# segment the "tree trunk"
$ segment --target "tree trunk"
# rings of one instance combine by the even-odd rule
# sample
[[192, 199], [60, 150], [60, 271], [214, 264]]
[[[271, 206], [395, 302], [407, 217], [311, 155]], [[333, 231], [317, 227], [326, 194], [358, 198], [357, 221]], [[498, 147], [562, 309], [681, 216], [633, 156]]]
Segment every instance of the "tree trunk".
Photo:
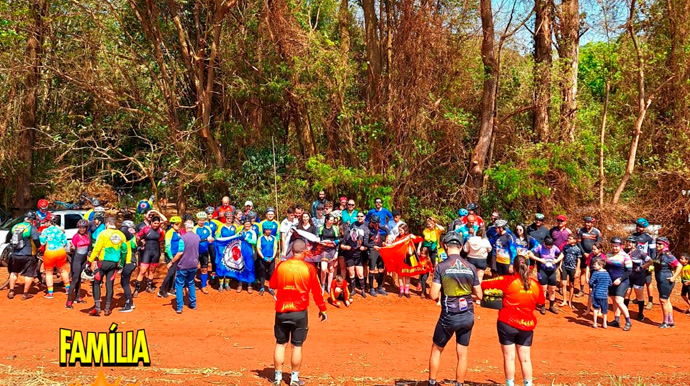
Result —
[[632, 175], [634, 170], [641, 131], [643, 122], [653, 98], [646, 98], [645, 93], [645, 84], [644, 61], [642, 50], [639, 45], [634, 27], [634, 20], [636, 0], [632, 0], [630, 7], [630, 13], [627, 25], [627, 29], [632, 40], [636, 55], [637, 60], [638, 114], [634, 125], [633, 136], [631, 143], [625, 172], [622, 179], [615, 192], [612, 201], [613, 204], [618, 204], [620, 197]]
[[668, 57], [668, 64], [669, 72], [676, 77], [669, 83], [668, 88], [664, 94], [668, 95], [670, 112], [672, 125], [684, 125], [686, 119], [690, 118], [686, 100], [688, 96], [688, 68], [686, 68], [687, 60], [687, 54], [688, 36], [690, 32], [690, 19], [687, 17], [690, 12], [690, 2], [686, 0], [666, 0], [667, 12], [667, 16], [669, 24], [669, 29], [670, 51]]
[[33, 0], [29, 11], [30, 21], [27, 26], [27, 41], [24, 58], [24, 68], [25, 72], [24, 83], [24, 95], [21, 106], [19, 134], [19, 146], [17, 150], [18, 164], [15, 186], [15, 206], [21, 210], [31, 207], [32, 180], [33, 168], [33, 151], [35, 139], [35, 133], [37, 122], [38, 93], [43, 53], [42, 47], [44, 40], [45, 28], [44, 19], [47, 13], [47, 0]]
[[470, 171], [471, 179], [473, 187], [478, 190], [481, 186], [485, 163], [493, 135], [494, 117], [497, 78], [496, 69], [496, 61], [494, 51], [494, 27], [491, 0], [480, 0], [480, 9], [483, 37], [481, 47], [481, 52], [484, 69], [484, 79], [481, 106], [481, 123], [479, 137], [472, 153]]
[[559, 45], [559, 51], [561, 71], [561, 96], [562, 100], [560, 109], [559, 130], [559, 138], [565, 142], [572, 142], [574, 139], [577, 104], [576, 98], [578, 85], [577, 82], [579, 47], [579, 0], [562, 0], [561, 5], [561, 16], [560, 31], [561, 41]]
[[600, 133], [599, 156], [599, 206], [602, 210], [604, 206], [604, 187], [605, 183], [604, 162], [604, 152], [605, 136], [607, 120], [608, 109], [610, 90], [610, 80], [607, 76], [605, 88], [605, 95]]
[[534, 65], [534, 97], [535, 111], [533, 123], [533, 129], [540, 142], [548, 142], [550, 137], [549, 117], [551, 76], [552, 54], [552, 30], [551, 26], [552, 14], [552, 0], [535, 0], [535, 33], [534, 38], [535, 42]]
[[365, 27], [365, 41], [368, 65], [369, 87], [369, 96], [370, 102], [375, 102], [378, 98], [381, 70], [381, 60], [380, 45], [378, 33], [378, 22], [375, 10], [374, 0], [362, 0], [362, 4]]

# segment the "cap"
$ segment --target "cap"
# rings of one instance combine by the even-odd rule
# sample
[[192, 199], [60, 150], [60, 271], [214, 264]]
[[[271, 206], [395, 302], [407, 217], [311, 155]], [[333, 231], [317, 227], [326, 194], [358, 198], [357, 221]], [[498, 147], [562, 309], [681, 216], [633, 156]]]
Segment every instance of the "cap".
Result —
[[538, 221], [542, 221], [546, 218], [545, 217], [542, 213], [536, 213], [535, 216], [535, 220]]
[[252, 201], [246, 201], [244, 205], [245, 206], [252, 206], [253, 208], [253, 204]]
[[269, 207], [266, 209], [266, 213], [275, 213], [275, 209], [273, 207]]
[[181, 217], [177, 216], [172, 216], [169, 221], [169, 223], [173, 224], [177, 223], [181, 223], [182, 221]]
[[557, 216], [557, 220], [562, 221], [567, 221], [567, 217], [566, 216], [561, 214]]
[[620, 237], [616, 236], [615, 236], [611, 238], [610, 243], [615, 245], [619, 245], [622, 244], [622, 239]]

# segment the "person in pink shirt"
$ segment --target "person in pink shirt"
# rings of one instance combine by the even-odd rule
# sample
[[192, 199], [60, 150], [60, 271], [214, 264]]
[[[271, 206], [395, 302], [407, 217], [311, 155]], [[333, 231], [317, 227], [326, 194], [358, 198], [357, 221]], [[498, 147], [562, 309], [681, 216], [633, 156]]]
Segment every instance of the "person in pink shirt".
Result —
[[66, 308], [71, 309], [73, 308], [72, 303], [86, 303], [79, 295], [81, 280], [81, 274], [86, 262], [91, 242], [91, 238], [87, 231], [88, 225], [89, 225], [87, 220], [82, 219], [77, 222], [78, 231], [73, 237], [71, 241], [72, 246], [75, 252], [71, 262], [70, 276], [72, 285], [68, 294], [68, 299], [66, 304]]

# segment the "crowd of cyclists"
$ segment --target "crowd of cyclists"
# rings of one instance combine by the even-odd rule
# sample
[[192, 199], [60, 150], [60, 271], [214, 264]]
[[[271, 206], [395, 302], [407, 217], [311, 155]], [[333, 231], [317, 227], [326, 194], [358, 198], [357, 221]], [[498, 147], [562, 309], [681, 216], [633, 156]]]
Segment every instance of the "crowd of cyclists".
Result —
[[[135, 300], [143, 291], [164, 298], [174, 294], [175, 264], [171, 264], [180, 247], [181, 236], [186, 232], [183, 222], [191, 220], [196, 224], [192, 229], [200, 238], [197, 283], [202, 293], [208, 294], [211, 287], [221, 292], [230, 290], [231, 279], [216, 274], [217, 257], [213, 245], [216, 238], [242, 235], [253, 247], [256, 282], [246, 284], [247, 293], [276, 294], [267, 286], [277, 262], [289, 256], [291, 243], [303, 237], [297, 230], [310, 233], [328, 247], [320, 262], [315, 263], [323, 292], [334, 306], [350, 306], [355, 296], [368, 297], [387, 296], [389, 290], [397, 287], [399, 297], [410, 298], [415, 289], [422, 299], [430, 297], [428, 273], [415, 278], [395, 277], [387, 271], [379, 250], [386, 245], [407, 238], [418, 240], [416, 252], [420, 261], [435, 266], [449, 257], [442, 241], [449, 232], [459, 236], [461, 256], [474, 266], [480, 283], [488, 276], [515, 275], [514, 262], [518, 256], [523, 257], [531, 274], [544, 289], [546, 304], [537, 309], [542, 313], [559, 313], [559, 307], [574, 307], [573, 299], [587, 296], [587, 316], [594, 311], [604, 316], [603, 327], [621, 327], [626, 331], [632, 328], [630, 302], [637, 307], [636, 320], [645, 321], [644, 311], [653, 308], [652, 280], [654, 276], [663, 315], [659, 328], [671, 328], [675, 325], [670, 295], [677, 280], [681, 279], [682, 297], [689, 307], [690, 269], [686, 252], [677, 259], [669, 250], [669, 240], [664, 237], [653, 238], [647, 231], [649, 224], [643, 217], [635, 221], [636, 231], [627, 237], [611, 236], [608, 251], [604, 248], [602, 232], [596, 228], [594, 217], [584, 217], [582, 226], [570, 228], [566, 215], [557, 215], [555, 227], [547, 228], [544, 214], [537, 213], [529, 225], [519, 223], [512, 226], [495, 211], [485, 223], [475, 203], [469, 203], [447, 227], [429, 216], [419, 238], [412, 234], [400, 211], [385, 208], [380, 198], [374, 199], [374, 208], [359, 211], [354, 200], [343, 197], [333, 204], [322, 190], [310, 206], [297, 205], [288, 207], [281, 222], [274, 208], [267, 208], [259, 214], [251, 201], [246, 201], [244, 207], [236, 209], [225, 196], [218, 207], [209, 206], [199, 213], [166, 218], [146, 200], [138, 202], [137, 211], [144, 218], [137, 224], [128, 219], [118, 223], [100, 205], [87, 212], [77, 225], [79, 230], [70, 241], [66, 239], [64, 230], [54, 223], [47, 199], [39, 200], [36, 211], [27, 213], [23, 221], [12, 228], [11, 255], [8, 268], [10, 275], [8, 298], [12, 299], [21, 290], [16, 286], [19, 275], [24, 277], [22, 299], [31, 298], [30, 287], [36, 283], [45, 287], [45, 298], [54, 299], [55, 272], [61, 277], [67, 295], [66, 308], [83, 303], [88, 289], [83, 282], [90, 281], [94, 301], [93, 316], [110, 315], [113, 309], [114, 281], [118, 274], [125, 301], [119, 312], [132, 312]], [[605, 323], [610, 298], [614, 315], [613, 321]], [[168, 266], [162, 281], [157, 274], [161, 263]], [[246, 287], [238, 281], [234, 287], [238, 293]], [[106, 286], [104, 299], [99, 299], [103, 282]], [[38, 280], [45, 272], [44, 283]]]

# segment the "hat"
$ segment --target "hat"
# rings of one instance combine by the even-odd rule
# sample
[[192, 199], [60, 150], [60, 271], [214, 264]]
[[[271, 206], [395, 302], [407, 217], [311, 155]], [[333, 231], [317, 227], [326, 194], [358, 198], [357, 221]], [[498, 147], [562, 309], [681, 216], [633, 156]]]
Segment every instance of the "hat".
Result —
[[492, 211], [491, 217], [500, 217], [500, 213], [496, 211], [494, 211], [493, 213]]
[[567, 217], [566, 216], [561, 214], [562, 215], [558, 215], [557, 218], [558, 221], [567, 221]]
[[535, 216], [535, 220], [538, 221], [542, 221], [546, 218], [545, 217], [542, 213], [536, 213]]
[[275, 209], [273, 207], [269, 207], [266, 209], [266, 213], [275, 213]]
[[252, 201], [246, 201], [244, 205], [245, 206], [252, 206], [253, 208], [253, 204]]

